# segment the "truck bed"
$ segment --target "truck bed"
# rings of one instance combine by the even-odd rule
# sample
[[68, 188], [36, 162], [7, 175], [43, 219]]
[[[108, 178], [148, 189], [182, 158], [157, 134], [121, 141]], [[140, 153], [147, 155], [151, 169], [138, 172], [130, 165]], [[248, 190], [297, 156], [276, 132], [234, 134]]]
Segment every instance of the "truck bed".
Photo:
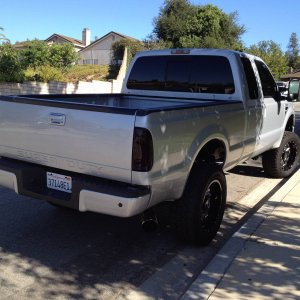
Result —
[[191, 100], [169, 99], [118, 94], [109, 94], [93, 95], [36, 95], [0, 96], [1, 105], [0, 116], [1, 123], [0, 132], [0, 156], [4, 157], [84, 174], [131, 183], [131, 169], [133, 134], [136, 120], [136, 116], [146, 116], [154, 112], [183, 109], [227, 103], [228, 101]]

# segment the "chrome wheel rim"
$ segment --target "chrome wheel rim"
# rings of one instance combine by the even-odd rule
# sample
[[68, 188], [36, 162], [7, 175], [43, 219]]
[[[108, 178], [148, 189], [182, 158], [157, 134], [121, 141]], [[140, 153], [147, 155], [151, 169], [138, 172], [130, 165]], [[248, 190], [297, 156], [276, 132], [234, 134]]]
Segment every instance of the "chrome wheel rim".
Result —
[[295, 142], [292, 141], [288, 143], [284, 145], [284, 146], [281, 157], [281, 168], [283, 171], [287, 171], [291, 169], [294, 164], [297, 154], [297, 147], [295, 143]]

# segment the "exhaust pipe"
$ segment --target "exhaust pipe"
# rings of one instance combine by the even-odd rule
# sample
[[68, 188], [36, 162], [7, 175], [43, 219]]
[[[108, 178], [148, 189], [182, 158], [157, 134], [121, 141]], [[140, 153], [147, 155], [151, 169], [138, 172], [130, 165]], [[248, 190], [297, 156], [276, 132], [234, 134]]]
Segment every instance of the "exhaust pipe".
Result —
[[154, 211], [151, 207], [150, 209], [146, 210], [141, 216], [141, 223], [142, 227], [145, 232], [153, 232], [157, 229], [158, 225], [158, 220]]

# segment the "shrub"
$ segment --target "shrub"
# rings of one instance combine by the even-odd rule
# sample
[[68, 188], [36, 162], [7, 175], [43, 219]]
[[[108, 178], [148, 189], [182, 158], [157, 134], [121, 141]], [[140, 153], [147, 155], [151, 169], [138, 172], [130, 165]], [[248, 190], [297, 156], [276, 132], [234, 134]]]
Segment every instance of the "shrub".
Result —
[[28, 68], [25, 72], [25, 79], [31, 81], [47, 82], [52, 81], [64, 81], [64, 76], [61, 70], [57, 68], [49, 66], [41, 66], [34, 69], [35, 68]]
[[50, 65], [54, 67], [59, 68], [63, 70], [68, 68], [78, 61], [78, 55], [72, 45], [68, 43], [60, 44], [54, 44], [49, 46], [46, 42], [37, 40], [31, 41], [26, 41], [24, 49], [20, 50], [20, 59], [24, 68], [37, 68], [41, 66], [45, 66]]
[[20, 59], [22, 63], [24, 69], [31, 68], [36, 68], [48, 64], [49, 52], [49, 47], [44, 41], [34, 40], [32, 41], [28, 41], [23, 44], [25, 44], [24, 49], [20, 50], [19, 51]]
[[112, 64], [110, 66], [109, 73], [107, 78], [110, 79], [116, 78], [118, 74], [120, 68], [119, 61], [123, 59], [125, 48], [129, 49], [128, 50], [127, 65], [127, 67], [136, 53], [145, 49], [145, 47], [143, 43], [137, 40], [136, 40], [125, 38], [115, 42], [112, 46], [113, 56], [112, 60]]
[[77, 65], [72, 67], [64, 72], [61, 71], [61, 69], [50, 66], [42, 66], [35, 68], [28, 68], [25, 72], [25, 79], [29, 81], [34, 81], [47, 82], [53, 80], [53, 81], [74, 82], [82, 81], [101, 80], [106, 80], [108, 72], [109, 66], [89, 65]]
[[108, 74], [109, 67], [105, 65], [102, 66], [98, 65], [76, 65], [67, 70], [64, 76], [65, 80], [69, 82], [87, 81], [96, 80], [106, 80], [106, 78]]
[[22, 82], [24, 79], [24, 73], [19, 58], [18, 53], [10, 44], [0, 45], [0, 82]]
[[66, 43], [62, 44], [53, 44], [49, 49], [49, 56], [48, 60], [51, 66], [57, 67], [58, 68], [65, 69], [69, 68], [75, 63], [79, 60], [79, 56], [76, 52], [73, 46], [69, 43]]
[[113, 55], [113, 62], [115, 65], [118, 61], [123, 59], [124, 51], [125, 48], [129, 49], [128, 50], [128, 63], [127, 61], [128, 65], [136, 53], [145, 49], [145, 47], [143, 43], [137, 40], [127, 39], [123, 39], [116, 42], [112, 45]]

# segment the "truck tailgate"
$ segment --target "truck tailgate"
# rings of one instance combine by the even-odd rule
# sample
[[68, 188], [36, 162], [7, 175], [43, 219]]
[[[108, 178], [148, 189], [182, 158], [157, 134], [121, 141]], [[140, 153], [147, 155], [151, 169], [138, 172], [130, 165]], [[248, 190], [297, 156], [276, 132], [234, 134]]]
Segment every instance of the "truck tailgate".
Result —
[[12, 158], [80, 173], [118, 180], [131, 183], [132, 142], [135, 117], [134, 113], [120, 114], [87, 110], [83, 111], [77, 109], [36, 105], [1, 101], [0, 120], [0, 156]]

